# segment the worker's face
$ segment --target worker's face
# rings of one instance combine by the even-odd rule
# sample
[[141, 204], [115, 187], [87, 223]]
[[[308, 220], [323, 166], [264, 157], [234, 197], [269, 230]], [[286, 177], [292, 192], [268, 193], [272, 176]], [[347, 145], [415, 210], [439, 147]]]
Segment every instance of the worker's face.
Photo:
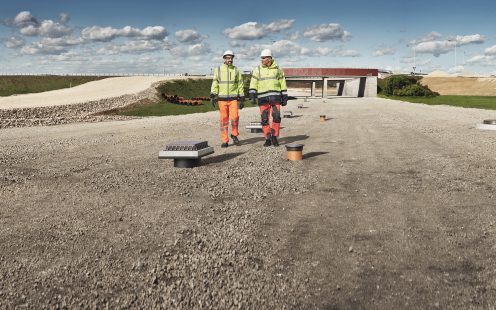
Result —
[[262, 65], [268, 67], [272, 64], [272, 57], [268, 56], [264, 56], [266, 57], [262, 57], [261, 60]]
[[225, 56], [223, 57], [224, 61], [224, 64], [228, 65], [232, 65], [233, 64], [233, 60], [234, 56]]

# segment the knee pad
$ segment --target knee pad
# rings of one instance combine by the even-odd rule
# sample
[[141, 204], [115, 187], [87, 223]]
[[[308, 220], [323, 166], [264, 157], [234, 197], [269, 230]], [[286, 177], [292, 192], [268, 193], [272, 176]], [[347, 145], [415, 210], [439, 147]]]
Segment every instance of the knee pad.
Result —
[[264, 110], [261, 115], [261, 125], [264, 126], [269, 125], [269, 112], [268, 110]]
[[281, 116], [279, 110], [278, 111], [275, 107], [272, 112], [273, 122], [277, 123], [281, 123]]

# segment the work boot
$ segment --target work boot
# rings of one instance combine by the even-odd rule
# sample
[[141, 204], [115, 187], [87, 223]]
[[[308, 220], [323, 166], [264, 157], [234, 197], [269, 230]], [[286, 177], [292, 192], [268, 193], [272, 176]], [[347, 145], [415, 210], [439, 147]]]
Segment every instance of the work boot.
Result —
[[221, 148], [227, 148], [228, 147], [228, 143], [222, 143], [221, 146]]
[[237, 137], [238, 136], [235, 136], [231, 134], [231, 137], [233, 141], [233, 144], [237, 146], [240, 146], [240, 142]]
[[279, 143], [276, 136], [271, 136], [271, 141], [273, 146], [278, 147], [279, 145]]
[[269, 139], [266, 139], [264, 144], [262, 145], [265, 147], [271, 146], [272, 144], [270, 137]]

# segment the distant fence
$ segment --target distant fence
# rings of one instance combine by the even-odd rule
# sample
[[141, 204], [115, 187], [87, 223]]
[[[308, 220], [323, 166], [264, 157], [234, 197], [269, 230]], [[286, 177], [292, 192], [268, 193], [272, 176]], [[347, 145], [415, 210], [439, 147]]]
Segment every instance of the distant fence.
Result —
[[158, 73], [4, 73], [0, 72], [0, 76], [159, 76], [163, 76], [167, 77], [174, 76], [206, 76], [206, 74], [199, 74], [181, 73], [183, 74], [175, 73], [168, 74]]

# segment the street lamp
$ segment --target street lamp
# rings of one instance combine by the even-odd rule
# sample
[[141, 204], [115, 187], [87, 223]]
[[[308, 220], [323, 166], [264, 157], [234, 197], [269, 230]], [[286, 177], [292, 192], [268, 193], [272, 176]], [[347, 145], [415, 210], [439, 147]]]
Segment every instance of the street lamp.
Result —
[[457, 39], [450, 39], [447, 41], [452, 42], [456, 43], [455, 44], [454, 48], [455, 62], [455, 71], [457, 67], [457, 53], [456, 49], [457, 45]]

